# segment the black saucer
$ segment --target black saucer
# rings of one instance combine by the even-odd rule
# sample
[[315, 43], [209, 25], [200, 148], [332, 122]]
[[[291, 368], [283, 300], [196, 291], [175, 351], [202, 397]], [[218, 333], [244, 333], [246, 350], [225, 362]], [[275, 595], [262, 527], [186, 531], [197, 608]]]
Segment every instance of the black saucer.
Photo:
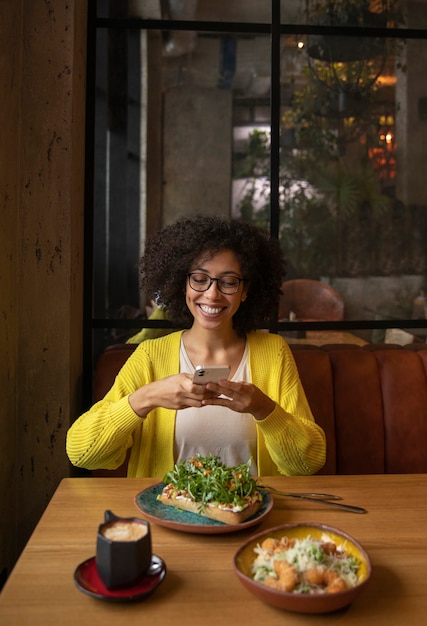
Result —
[[93, 597], [100, 599], [118, 602], [125, 602], [141, 600], [151, 594], [160, 584], [163, 581], [166, 574], [166, 564], [161, 558], [153, 554], [151, 564], [147, 573], [131, 587], [116, 589], [107, 589], [100, 578], [96, 566], [95, 557], [92, 557], [81, 563], [76, 569], [74, 573], [74, 578], [77, 588], [81, 591]]

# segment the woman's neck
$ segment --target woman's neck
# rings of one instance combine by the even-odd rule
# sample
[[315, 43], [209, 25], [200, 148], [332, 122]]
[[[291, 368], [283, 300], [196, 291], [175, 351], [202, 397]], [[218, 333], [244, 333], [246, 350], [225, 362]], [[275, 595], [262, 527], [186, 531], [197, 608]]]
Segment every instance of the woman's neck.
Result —
[[237, 368], [243, 355], [246, 343], [246, 338], [241, 336], [233, 329], [228, 332], [215, 333], [215, 332], [194, 326], [183, 334], [183, 341], [187, 354], [194, 366], [199, 365], [222, 365], [226, 364], [231, 366], [232, 375]]

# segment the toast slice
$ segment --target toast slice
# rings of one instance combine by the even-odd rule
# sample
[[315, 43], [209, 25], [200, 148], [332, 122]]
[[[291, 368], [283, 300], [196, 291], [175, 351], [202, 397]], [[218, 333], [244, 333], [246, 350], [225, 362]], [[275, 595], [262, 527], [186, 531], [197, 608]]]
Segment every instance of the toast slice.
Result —
[[243, 505], [239, 506], [228, 504], [222, 504], [215, 502], [204, 503], [200, 501], [193, 500], [189, 495], [174, 489], [173, 485], [167, 484], [157, 498], [161, 502], [166, 505], [175, 507], [184, 510], [196, 513], [214, 520], [228, 524], [238, 524], [247, 520], [257, 513], [263, 505], [263, 501], [262, 494], [257, 491], [250, 497], [246, 501]]

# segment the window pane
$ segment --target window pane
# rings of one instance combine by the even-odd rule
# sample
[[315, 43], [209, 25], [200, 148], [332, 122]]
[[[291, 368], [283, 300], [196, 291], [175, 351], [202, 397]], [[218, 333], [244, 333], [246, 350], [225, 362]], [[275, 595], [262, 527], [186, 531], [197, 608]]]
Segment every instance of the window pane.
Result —
[[321, 58], [308, 37], [283, 37], [281, 67], [282, 84], [281, 145], [281, 240], [289, 260], [290, 278], [316, 278], [328, 283], [345, 298], [345, 319], [409, 319], [424, 313], [415, 300], [426, 288], [427, 193], [423, 181], [423, 164], [427, 156], [423, 136], [426, 113], [423, 109], [422, 75], [427, 42], [419, 40], [368, 40], [355, 56], [354, 40], [350, 38], [316, 38], [316, 45], [331, 52]]
[[202, 213], [214, 213], [228, 217], [230, 213], [231, 150], [233, 87], [235, 78], [238, 43], [237, 37], [204, 32], [196, 37], [194, 51], [191, 57], [187, 55], [163, 58], [163, 81], [162, 85], [163, 115], [163, 223], [171, 222], [184, 215]]
[[140, 52], [139, 31], [99, 30], [97, 37], [97, 61], [95, 127], [94, 239], [94, 315], [101, 317], [115, 317], [121, 315], [121, 308], [128, 305], [136, 307], [138, 303], [138, 274], [136, 265], [139, 254], [139, 231], [143, 217], [140, 212], [141, 168], [141, 145], [140, 140], [141, 120]]
[[236, 72], [233, 84], [233, 171], [232, 194], [232, 216], [254, 222], [268, 228], [270, 209], [270, 146], [271, 128], [270, 96], [271, 82], [270, 57], [270, 37], [262, 35], [238, 39], [238, 59]]
[[[111, 12], [124, 11], [131, 17], [140, 17], [148, 19], [158, 19], [184, 21], [241, 22], [269, 23], [271, 18], [271, 0], [156, 0], [101, 0], [97, 0], [97, 15], [104, 18], [111, 16]], [[299, 4], [293, 0], [290, 3]]]
[[[210, 32], [195, 33], [194, 48], [191, 54], [170, 54], [163, 31], [111, 29], [98, 29], [97, 43], [96, 138], [94, 233], [94, 313], [96, 317], [119, 317], [130, 314], [145, 315], [146, 294], [139, 294], [137, 262], [147, 236], [156, 229], [185, 215], [204, 213], [231, 217], [236, 194], [234, 178], [244, 179], [248, 172], [246, 147], [254, 128], [262, 137], [264, 154], [259, 163], [267, 187], [270, 179], [270, 164], [268, 153], [270, 130], [270, 36], [246, 33], [239, 35]], [[257, 220], [268, 228], [269, 204], [269, 199]]]

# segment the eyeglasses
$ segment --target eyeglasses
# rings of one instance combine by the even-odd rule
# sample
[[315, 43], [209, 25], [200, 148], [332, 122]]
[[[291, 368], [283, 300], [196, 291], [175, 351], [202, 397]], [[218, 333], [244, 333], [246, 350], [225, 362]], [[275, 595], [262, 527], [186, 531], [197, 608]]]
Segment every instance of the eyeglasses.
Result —
[[218, 290], [225, 295], [231, 295], [237, 293], [240, 287], [241, 282], [245, 282], [246, 279], [231, 275], [223, 276], [219, 278], [213, 278], [205, 273], [195, 272], [187, 274], [190, 287], [197, 292], [204, 292], [208, 290], [215, 281], [216, 281]]

